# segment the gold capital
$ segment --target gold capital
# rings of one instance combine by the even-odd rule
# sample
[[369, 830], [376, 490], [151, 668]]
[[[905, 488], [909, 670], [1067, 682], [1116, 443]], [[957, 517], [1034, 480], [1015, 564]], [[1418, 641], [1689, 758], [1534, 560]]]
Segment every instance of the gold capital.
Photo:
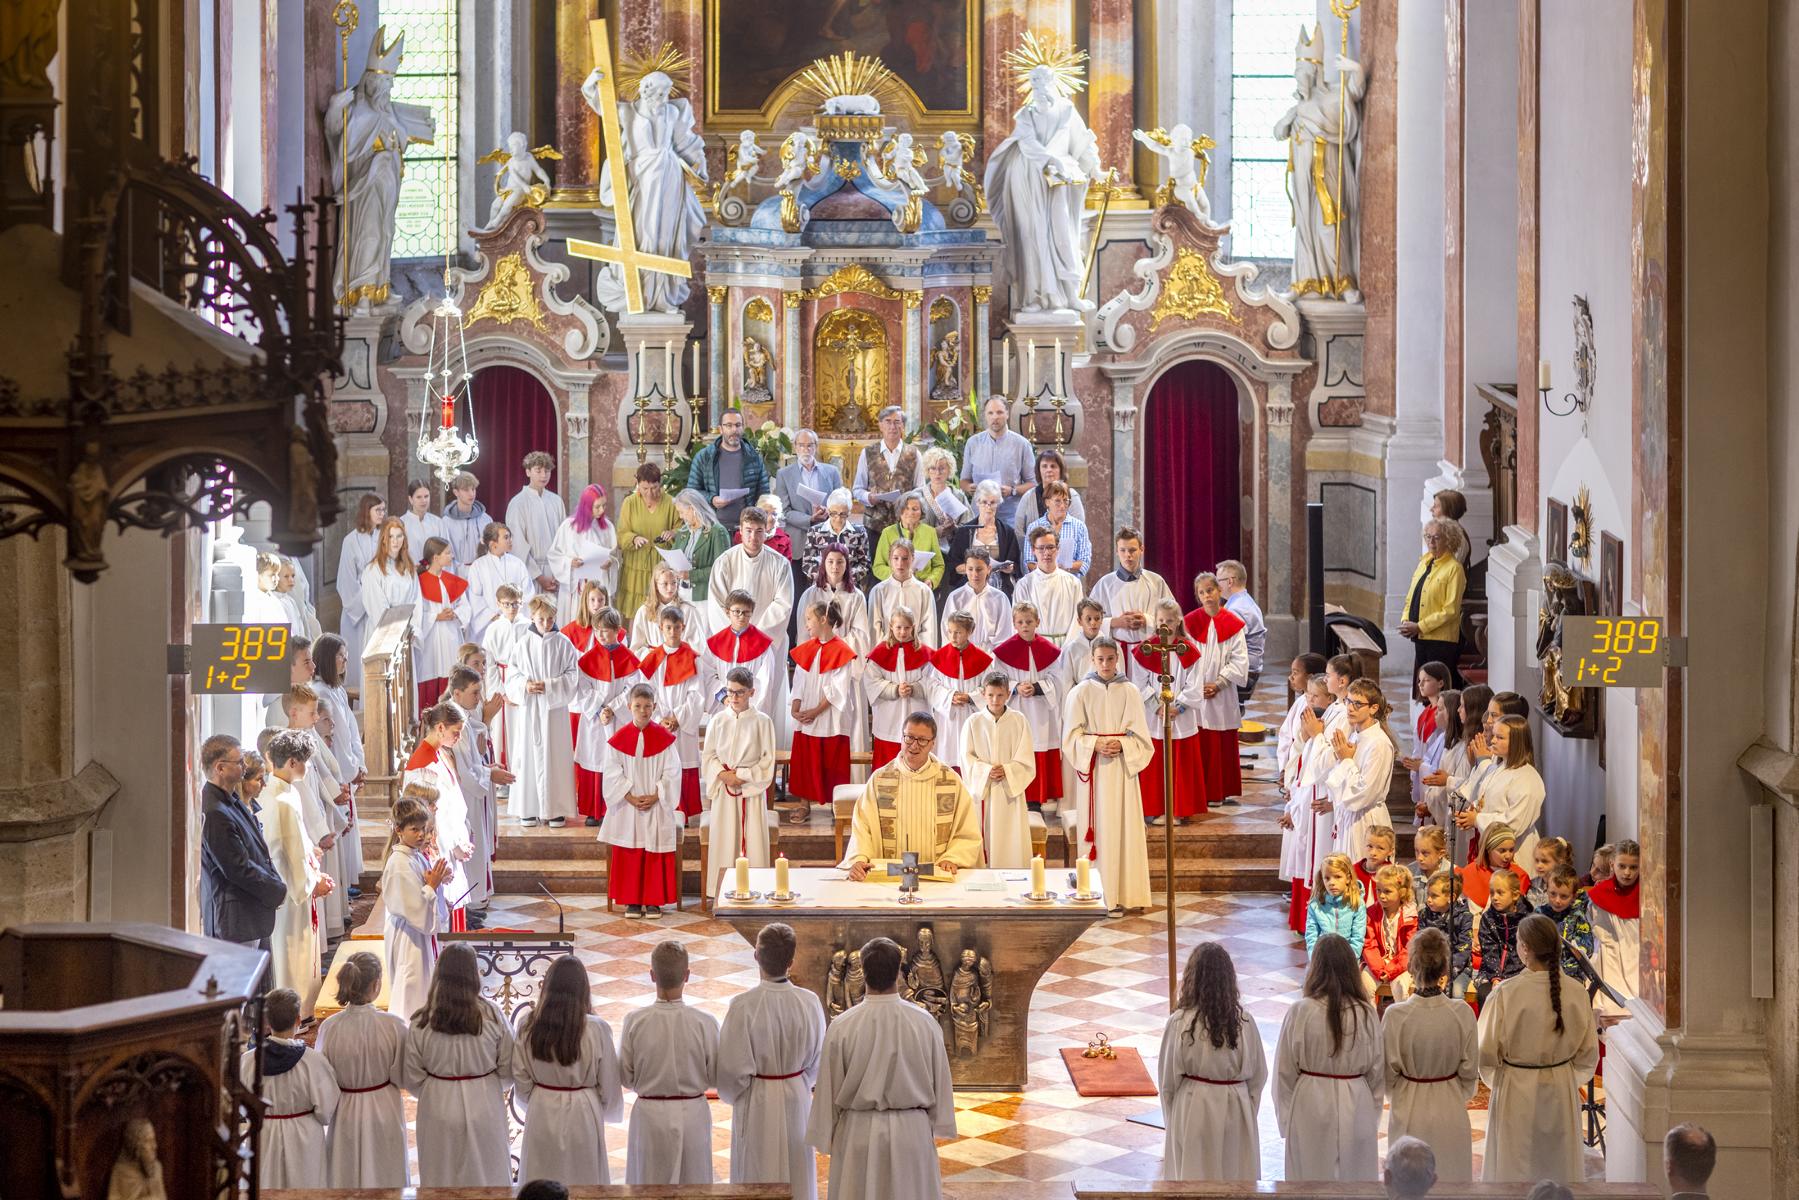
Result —
[[708, 285], [706, 288], [709, 304], [723, 304], [728, 296], [728, 287], [720, 285]]
[[923, 290], [909, 290], [904, 292], [904, 307], [909, 310], [916, 310], [922, 306]]
[[977, 304], [990, 304], [993, 290], [991, 286], [981, 285], [974, 285], [972, 289], [972, 297]]

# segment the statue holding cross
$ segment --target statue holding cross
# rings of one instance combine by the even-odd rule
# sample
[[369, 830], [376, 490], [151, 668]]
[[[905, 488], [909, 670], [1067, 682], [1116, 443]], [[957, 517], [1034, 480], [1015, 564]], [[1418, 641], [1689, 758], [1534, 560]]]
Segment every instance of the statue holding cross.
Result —
[[612, 205], [616, 222], [616, 245], [570, 239], [570, 254], [609, 263], [595, 284], [599, 303], [616, 313], [673, 312], [688, 298], [692, 268], [687, 257], [705, 229], [705, 216], [694, 188], [706, 183], [704, 148], [689, 101], [679, 97], [675, 78], [692, 64], [669, 43], [647, 61], [629, 61], [615, 72], [605, 21], [589, 22], [595, 66], [581, 89], [584, 98], [600, 117], [606, 160], [600, 190], [602, 203]]

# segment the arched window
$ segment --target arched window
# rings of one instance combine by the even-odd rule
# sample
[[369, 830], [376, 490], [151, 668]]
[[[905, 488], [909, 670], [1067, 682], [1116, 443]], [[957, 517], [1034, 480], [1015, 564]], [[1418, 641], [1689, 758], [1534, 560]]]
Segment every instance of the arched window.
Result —
[[457, 236], [458, 222], [447, 219], [447, 213], [458, 211], [458, 152], [462, 131], [459, 126], [461, 68], [459, 22], [455, 0], [382, 0], [379, 17], [390, 39], [405, 31], [405, 52], [391, 92], [394, 100], [429, 107], [437, 123], [434, 144], [412, 144], [405, 151], [405, 170], [399, 198], [393, 252], [395, 259], [442, 257], [447, 237]]
[[1255, 0], [1235, 4], [1232, 15], [1232, 80], [1231, 253], [1238, 258], [1292, 258], [1291, 202], [1288, 193], [1288, 144], [1273, 137], [1273, 127], [1293, 102], [1294, 48], [1301, 30], [1311, 30], [1317, 22], [1316, 0]]

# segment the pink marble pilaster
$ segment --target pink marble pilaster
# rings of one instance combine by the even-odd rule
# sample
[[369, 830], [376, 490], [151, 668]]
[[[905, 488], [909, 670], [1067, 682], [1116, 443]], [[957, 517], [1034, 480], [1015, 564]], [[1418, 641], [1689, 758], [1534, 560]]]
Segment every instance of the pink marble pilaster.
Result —
[[1397, 28], [1399, 0], [1364, 0], [1354, 17], [1359, 23], [1360, 51], [1368, 77], [1363, 116], [1361, 181], [1360, 284], [1367, 315], [1364, 351], [1365, 411], [1390, 416], [1395, 412], [1396, 325], [1395, 320], [1397, 196]]
[[1465, 28], [1464, 0], [1445, 0], [1445, 50], [1444, 255], [1445, 277], [1444, 310], [1444, 377], [1443, 400], [1444, 460], [1459, 466], [1464, 462], [1464, 409], [1467, 387], [1464, 377], [1464, 265], [1466, 209], [1464, 187], [1465, 150], [1464, 127], [1466, 109]]
[[703, 102], [706, 73], [705, 21], [702, 0], [661, 0], [663, 16], [661, 41], [669, 41], [684, 51], [693, 63], [682, 86], [682, 93], [692, 101], [696, 129], [705, 132], [705, 106]]
[[599, 15], [595, 0], [557, 0], [555, 13], [556, 59], [556, 147], [563, 156], [556, 168], [557, 191], [597, 188], [599, 162], [599, 120], [580, 95], [580, 88], [593, 66], [588, 22]]
[[1027, 29], [1027, 0], [986, 0], [982, 7], [981, 52], [982, 56], [981, 91], [982, 136], [979, 151], [983, 167], [988, 156], [1010, 133], [1013, 115], [1022, 102], [1003, 57], [1006, 52], [1018, 45]]
[[1542, 399], [1535, 389], [1540, 355], [1539, 313], [1540, 259], [1541, 145], [1539, 115], [1540, 77], [1541, 0], [1519, 0], [1517, 283], [1517, 378], [1519, 387], [1516, 456], [1516, 523], [1532, 532], [1537, 528], [1539, 436]]
[[1101, 163], [1119, 171], [1118, 185], [1129, 186], [1133, 183], [1133, 0], [1088, 0], [1090, 42], [1088, 124], [1097, 138]]

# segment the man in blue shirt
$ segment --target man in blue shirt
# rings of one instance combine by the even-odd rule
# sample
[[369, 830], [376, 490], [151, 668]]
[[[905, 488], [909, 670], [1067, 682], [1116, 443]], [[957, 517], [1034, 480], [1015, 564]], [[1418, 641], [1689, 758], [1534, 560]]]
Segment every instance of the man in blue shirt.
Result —
[[1001, 488], [1001, 505], [997, 515], [999, 521], [1010, 526], [1013, 522], [1020, 497], [1034, 486], [1035, 454], [1030, 442], [1008, 428], [1009, 414], [1006, 399], [995, 394], [989, 398], [983, 410], [986, 431], [970, 436], [964, 447], [960, 476], [964, 490], [972, 495], [976, 484], [991, 479]]

